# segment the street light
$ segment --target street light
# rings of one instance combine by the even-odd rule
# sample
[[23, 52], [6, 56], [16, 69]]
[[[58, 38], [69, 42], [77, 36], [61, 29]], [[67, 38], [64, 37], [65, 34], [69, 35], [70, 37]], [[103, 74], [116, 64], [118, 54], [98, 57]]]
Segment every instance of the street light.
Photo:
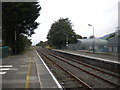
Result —
[[66, 46], [68, 46], [68, 34], [64, 33], [66, 36]]
[[16, 25], [15, 28], [15, 55], [17, 51], [16, 46]]
[[[88, 26], [92, 26], [93, 28], [93, 39], [94, 37], [94, 29], [93, 25], [89, 24], [88, 25]], [[93, 54], [95, 52], [94, 47], [94, 38], [93, 41]]]

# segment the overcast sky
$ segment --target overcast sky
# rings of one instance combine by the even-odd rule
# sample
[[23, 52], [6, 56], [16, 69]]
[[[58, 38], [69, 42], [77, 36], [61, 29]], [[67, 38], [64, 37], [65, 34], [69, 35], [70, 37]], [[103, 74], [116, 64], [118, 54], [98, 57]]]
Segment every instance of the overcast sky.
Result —
[[52, 24], [56, 21], [60, 19], [60, 17], [67, 18], [69, 18], [74, 26], [73, 27], [74, 31], [78, 34], [84, 37], [86, 36], [87, 37], [91, 36], [93, 33], [93, 28], [87, 25], [89, 24], [93, 25], [95, 29], [95, 37], [100, 37], [113, 32], [117, 29], [115, 28], [118, 27], [118, 3], [120, 0], [39, 0], [40, 4], [40, 5], [42, 8], [40, 12], [40, 15], [36, 21], [40, 23], [40, 24], [36, 30], [35, 31], [36, 34], [32, 35], [31, 40], [32, 38], [33, 45], [37, 44], [40, 41], [44, 41], [48, 40], [46, 39], [49, 29], [50, 31], [51, 24]]

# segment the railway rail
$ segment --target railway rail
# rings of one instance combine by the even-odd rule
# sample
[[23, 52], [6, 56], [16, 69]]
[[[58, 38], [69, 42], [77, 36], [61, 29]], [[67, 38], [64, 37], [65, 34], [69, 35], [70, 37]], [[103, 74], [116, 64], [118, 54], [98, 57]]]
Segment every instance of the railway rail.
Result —
[[84, 87], [86, 87], [92, 90], [94, 90], [96, 88], [119, 88], [120, 86], [118, 82], [120, 78], [120, 76], [115, 74], [116, 73], [111, 73], [108, 71], [103, 70], [95, 67], [91, 65], [86, 64], [78, 61], [79, 60], [76, 60], [73, 58], [66, 57], [65, 55], [54, 52], [50, 50], [43, 49], [39, 49], [38, 51], [41, 55], [49, 60], [56, 65], [61, 69], [68, 74], [77, 81]]
[[[81, 62], [77, 59], [72, 58], [68, 57], [66, 57], [63, 55], [59, 53], [59, 56], [68, 60], [72, 61], [81, 65], [83, 65], [90, 68], [101, 72], [112, 76], [115, 77], [120, 78], [120, 74], [116, 74], [112, 72], [103, 70], [103, 69], [98, 68], [94, 66]], [[53, 52], [55, 54], [53, 55], [58, 55], [58, 54]]]

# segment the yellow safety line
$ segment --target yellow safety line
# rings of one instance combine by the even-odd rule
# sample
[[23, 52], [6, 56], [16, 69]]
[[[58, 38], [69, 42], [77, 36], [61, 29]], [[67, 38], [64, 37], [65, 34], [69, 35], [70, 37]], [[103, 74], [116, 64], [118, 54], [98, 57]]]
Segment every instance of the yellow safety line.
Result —
[[31, 61], [31, 57], [29, 60], [28, 68], [28, 72], [26, 77], [25, 90], [28, 90], [29, 86], [29, 79], [30, 73]]

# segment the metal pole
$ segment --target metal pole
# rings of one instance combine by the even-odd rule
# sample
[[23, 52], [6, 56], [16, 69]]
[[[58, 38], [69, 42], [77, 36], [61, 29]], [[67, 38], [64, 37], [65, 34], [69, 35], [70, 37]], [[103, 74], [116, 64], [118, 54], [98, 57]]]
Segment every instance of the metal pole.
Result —
[[15, 31], [15, 42], [16, 40], [16, 29]]
[[16, 25], [15, 27], [15, 55], [16, 53]]
[[95, 47], [94, 42], [94, 29], [93, 25], [89, 24], [88, 25], [88, 26], [92, 26], [93, 28], [93, 54], [95, 51], [94, 45]]
[[68, 35], [66, 33], [66, 38], [67, 42], [66, 40], [66, 46], [68, 46]]
[[95, 52], [94, 41], [94, 27], [92, 25], [93, 29], [93, 54]]
[[66, 46], [68, 46], [68, 34], [64, 33], [66, 36]]

